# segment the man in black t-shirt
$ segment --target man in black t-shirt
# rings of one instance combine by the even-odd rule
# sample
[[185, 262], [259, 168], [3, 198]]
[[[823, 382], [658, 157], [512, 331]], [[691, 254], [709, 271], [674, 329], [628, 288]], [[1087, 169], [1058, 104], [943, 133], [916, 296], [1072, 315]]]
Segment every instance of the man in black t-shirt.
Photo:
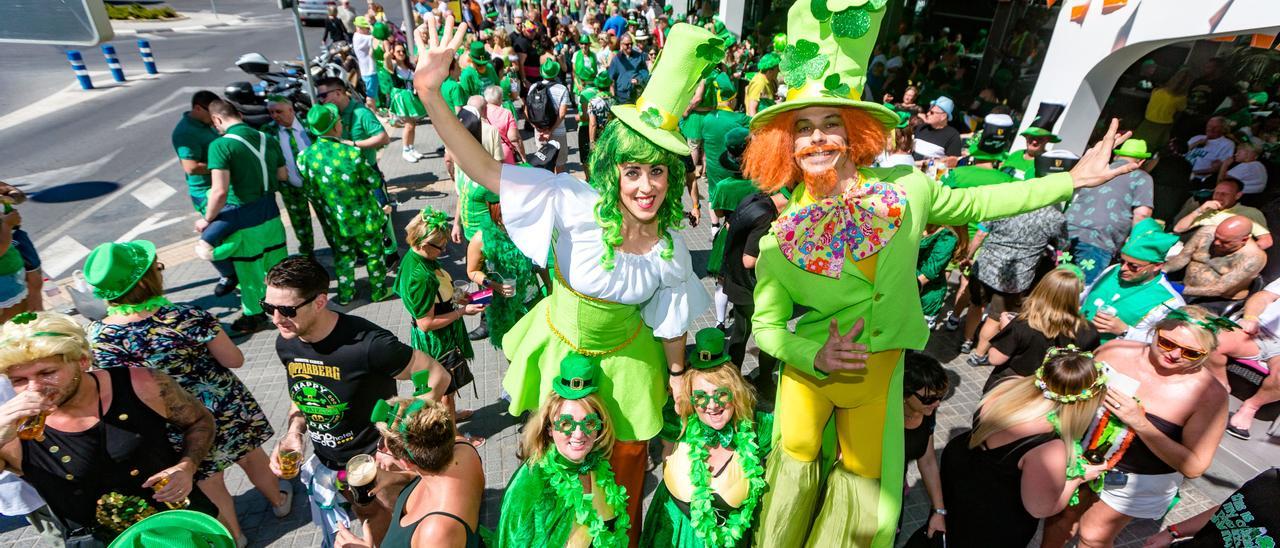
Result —
[[1280, 538], [1280, 468], [1270, 468], [1248, 481], [1220, 505], [1179, 523], [1174, 524], [1147, 540], [1143, 548], [1161, 548], [1169, 546], [1175, 539], [1191, 539], [1176, 545], [1182, 547], [1200, 548], [1235, 547], [1261, 547], [1276, 546], [1276, 540]]
[[[349, 524], [350, 518], [334, 498], [339, 493], [347, 501], [353, 501], [348, 490], [336, 487], [337, 473], [353, 455], [374, 455], [381, 436], [369, 418], [376, 401], [396, 396], [396, 380], [408, 380], [414, 372], [428, 370], [431, 390], [426, 396], [435, 399], [444, 393], [450, 380], [448, 372], [435, 360], [398, 340], [392, 333], [364, 319], [327, 309], [329, 276], [324, 267], [308, 256], [293, 256], [277, 264], [267, 275], [267, 291], [262, 306], [279, 331], [275, 349], [285, 369], [291, 405], [286, 433], [271, 455], [272, 470], [281, 473], [279, 456], [282, 450], [303, 451], [303, 435], [310, 435], [315, 456], [303, 466], [303, 482], [308, 486], [312, 511], [324, 533], [327, 545], [331, 545], [339, 524]], [[386, 489], [370, 504], [351, 506], [358, 518], [365, 520], [365, 537], [377, 544], [386, 532], [396, 493]]]
[[954, 104], [952, 100], [944, 96], [934, 100], [926, 111], [920, 115], [924, 123], [917, 126], [914, 131], [915, 143], [913, 153], [916, 160], [934, 159], [947, 162], [947, 166], [955, 166], [955, 160], [962, 152], [963, 140], [958, 130], [948, 124], [953, 116]]
[[[787, 205], [787, 197], [781, 193], [770, 195], [757, 192], [744, 199], [727, 219], [723, 230], [727, 231], [721, 272], [723, 289], [733, 306], [731, 310], [732, 323], [729, 332], [729, 354], [732, 361], [740, 367], [744, 361], [746, 344], [751, 331], [751, 319], [754, 313], [753, 295], [756, 283], [754, 267], [760, 252], [759, 241], [770, 229], [778, 214]], [[762, 352], [759, 355], [759, 368], [753, 382], [762, 401], [772, 401], [775, 389], [772, 375], [778, 360]]]

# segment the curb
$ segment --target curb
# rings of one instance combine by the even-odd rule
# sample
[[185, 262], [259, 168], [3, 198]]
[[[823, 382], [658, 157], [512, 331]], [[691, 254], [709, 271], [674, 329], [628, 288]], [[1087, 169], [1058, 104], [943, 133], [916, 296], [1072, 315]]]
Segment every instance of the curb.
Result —
[[135, 36], [140, 34], [161, 33], [177, 33], [194, 31], [222, 27], [232, 26], [232, 23], [215, 23], [206, 25], [192, 25], [162, 28], [127, 29], [123, 29], [115, 31], [116, 36]]

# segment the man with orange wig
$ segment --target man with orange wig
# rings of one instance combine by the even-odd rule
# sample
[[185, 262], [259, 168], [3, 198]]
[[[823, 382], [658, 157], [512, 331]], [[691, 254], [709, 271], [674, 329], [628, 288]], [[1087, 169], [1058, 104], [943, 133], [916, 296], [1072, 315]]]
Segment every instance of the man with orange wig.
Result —
[[[1074, 188], [1098, 185], [1128, 169], [1107, 167], [1111, 149], [1128, 135], [1116, 136], [1116, 123], [1071, 171], [1029, 181], [958, 190], [944, 188], [912, 167], [869, 168], [899, 118], [880, 104], [859, 101], [869, 56], [887, 0], [799, 0], [788, 13], [788, 40], [779, 66], [789, 90], [787, 101], [759, 112], [751, 121], [752, 137], [744, 155], [745, 173], [767, 192], [795, 185], [791, 202], [760, 243], [753, 329], [759, 349], [785, 363], [778, 387], [776, 415], [781, 447], [768, 458], [768, 485], [755, 545], [765, 547], [820, 546], [891, 547], [900, 504], [903, 469], [901, 361], [904, 349], [923, 349], [929, 335], [920, 308], [915, 271], [919, 239], [927, 223], [955, 225], [1024, 213], [1070, 198]], [[822, 467], [823, 432], [832, 417], [841, 459], [824, 479]], [[797, 308], [805, 309], [792, 332], [787, 325]]]

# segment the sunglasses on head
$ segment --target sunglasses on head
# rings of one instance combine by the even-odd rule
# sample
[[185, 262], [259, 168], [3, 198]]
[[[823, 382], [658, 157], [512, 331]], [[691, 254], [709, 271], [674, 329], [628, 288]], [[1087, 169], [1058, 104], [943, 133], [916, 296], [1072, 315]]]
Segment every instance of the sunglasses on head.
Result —
[[926, 405], [931, 405], [940, 401], [944, 399], [944, 395], [931, 395], [927, 396], [916, 393], [912, 393], [921, 404]]
[[553, 430], [557, 431], [567, 436], [571, 435], [576, 430], [581, 429], [583, 433], [592, 436], [600, 432], [603, 426], [603, 420], [595, 413], [589, 413], [581, 420], [575, 420], [571, 414], [563, 414], [553, 421], [552, 426]]
[[1200, 359], [1206, 355], [1204, 351], [1183, 346], [1164, 336], [1158, 334], [1156, 338], [1156, 343], [1159, 348], [1166, 352], [1170, 352], [1176, 349], [1180, 350], [1181, 356], [1190, 361], [1195, 361]]
[[722, 407], [733, 401], [733, 395], [729, 388], [725, 387], [720, 387], [710, 393], [702, 390], [693, 390], [691, 399], [695, 407], [699, 409], [705, 409], [713, 402]]
[[261, 307], [267, 315], [273, 315], [278, 311], [283, 317], [292, 318], [296, 317], [298, 310], [304, 306], [314, 301], [319, 295], [317, 294], [296, 305], [275, 305], [268, 303], [264, 300], [258, 301]]

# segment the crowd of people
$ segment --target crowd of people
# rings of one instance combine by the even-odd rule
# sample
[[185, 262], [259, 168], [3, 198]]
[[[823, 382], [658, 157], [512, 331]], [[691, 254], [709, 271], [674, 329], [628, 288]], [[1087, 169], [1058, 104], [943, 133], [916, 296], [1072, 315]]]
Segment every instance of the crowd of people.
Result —
[[[1042, 530], [1041, 546], [1110, 546], [1132, 519], [1161, 520], [1176, 503], [1181, 482], [1207, 473], [1224, 433], [1249, 440], [1255, 414], [1280, 397], [1280, 282], [1261, 283], [1271, 239], [1263, 212], [1241, 201], [1265, 192], [1275, 115], [1254, 122], [1232, 96], [1186, 140], [1183, 108], [1158, 106], [1138, 128], [1112, 121], [1086, 151], [1055, 146], [1064, 105], [1039, 104], [1033, 117], [1010, 107], [992, 87], [972, 95], [958, 86], [965, 43], [947, 29], [930, 42], [905, 28], [877, 45], [884, 3], [841, 7], [802, 0], [789, 8], [786, 31], [757, 46], [719, 22], [649, 4], [462, 2], [458, 22], [447, 3], [415, 2], [415, 24], [398, 28], [374, 1], [362, 16], [341, 0], [325, 25], [325, 40], [353, 52], [353, 76], [321, 78], [306, 113], [284, 97], [270, 98], [271, 124], [256, 129], [216, 93], [198, 91], [171, 136], [198, 216], [196, 254], [218, 269], [217, 296], [238, 292], [243, 313], [225, 330], [208, 311], [165, 299], [164, 265], [149, 241], [102, 243], [87, 258], [83, 275], [108, 312], [86, 326], [63, 314], [40, 311], [39, 258], [20, 228], [21, 191], [1, 185], [0, 250], [0, 457], [11, 474], [0, 476], [0, 507], [27, 520], [53, 545], [104, 546], [183, 508], [221, 522], [189, 537], [220, 546], [248, 544], [223, 472], [237, 464], [279, 518], [288, 514], [299, 481], [324, 546], [890, 546], [899, 538], [969, 547], [1024, 547]], [[524, 424], [494, 530], [479, 523], [487, 476], [456, 393], [476, 381], [470, 363], [485, 340], [507, 359], [502, 398]], [[1146, 546], [1263, 546], [1280, 524], [1275, 468], [1246, 483], [1220, 506], [1162, 529]], [[458, 203], [452, 213], [424, 206], [401, 228], [378, 160], [392, 140], [388, 127], [400, 127], [400, 159], [417, 164], [419, 127], [437, 133]], [[954, 387], [942, 363], [922, 350], [938, 331], [957, 331], [969, 367], [992, 367], [970, 427], [935, 446], [936, 413]], [[235, 371], [246, 359], [231, 337], [271, 328], [290, 406], [287, 420], [274, 426]], [[400, 298], [411, 340], [343, 309], [360, 296], [357, 267], [364, 266], [370, 302]], [[932, 511], [920, 531], [899, 531], [906, 465], [915, 461]], [[1229, 366], [1272, 371], [1232, 415]], [[704, 273], [696, 269], [681, 228], [708, 220], [714, 237]], [[1152, 103], [1185, 94], [1190, 78], [1180, 70], [1152, 92]], [[1015, 60], [1036, 57], [1034, 40], [1019, 32], [1004, 48]], [[333, 274], [317, 260], [312, 215], [333, 256]], [[1176, 208], [1159, 204], [1169, 174], [1182, 174]], [[464, 277], [454, 278], [440, 258], [452, 247], [465, 258]], [[659, 465], [661, 481], [645, 509], [646, 472]], [[744, 374], [751, 340], [759, 350], [753, 375]], [[289, 255], [282, 205], [299, 247]], [[691, 328], [710, 309], [716, 328]], [[568, 130], [577, 129], [575, 163]]]

